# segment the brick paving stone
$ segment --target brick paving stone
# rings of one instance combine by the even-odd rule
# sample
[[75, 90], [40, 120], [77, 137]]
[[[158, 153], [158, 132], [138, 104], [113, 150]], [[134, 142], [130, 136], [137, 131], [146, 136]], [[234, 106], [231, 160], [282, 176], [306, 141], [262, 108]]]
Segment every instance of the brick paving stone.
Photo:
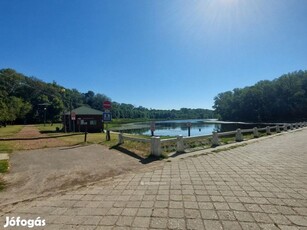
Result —
[[269, 216], [268, 214], [262, 213], [252, 213], [252, 215], [256, 221], [256, 222], [261, 223], [272, 223], [272, 221]]
[[116, 224], [118, 226], [131, 226], [134, 219], [134, 217], [126, 216], [120, 216], [117, 221]]
[[248, 212], [238, 211], [234, 211], [234, 214], [236, 218], [238, 221], [247, 222], [253, 222], [254, 220], [250, 213]]
[[217, 215], [216, 211], [212, 210], [201, 210], [201, 215], [203, 219], [213, 220], [218, 219], [218, 215]]
[[242, 229], [239, 223], [240, 222], [234, 221], [222, 221], [222, 226], [223, 224], [224, 229], [231, 230], [238, 230]]
[[286, 217], [293, 223], [297, 225], [307, 227], [307, 217], [303, 216], [297, 216], [287, 215]]
[[201, 218], [201, 214], [199, 210], [195, 209], [185, 209], [184, 214], [185, 218], [192, 219], [199, 219]]
[[240, 223], [243, 230], [260, 230], [260, 227], [255, 223], [250, 223], [248, 222], [244, 223], [246, 222], [242, 222]]
[[136, 217], [134, 220], [133, 224], [131, 225], [134, 227], [148, 228], [150, 224], [150, 217]]
[[169, 209], [168, 216], [171, 218], [184, 218], [185, 214], [183, 209]]
[[150, 228], [153, 229], [165, 229], [167, 228], [167, 224], [168, 220], [167, 218], [151, 218]]
[[222, 230], [223, 228], [222, 224], [218, 221], [216, 220], [204, 220], [205, 229], [208, 230]]
[[218, 216], [220, 220], [227, 220], [232, 221], [236, 220], [236, 218], [233, 212], [231, 211], [227, 211], [219, 210], [221, 211], [217, 211]]
[[167, 217], [168, 215], [168, 209], [162, 208], [155, 208], [153, 211], [152, 216], [155, 217]]
[[168, 219], [168, 228], [171, 229], [186, 229], [186, 224], [184, 219], [178, 219], [170, 218], [172, 219]]
[[254, 143], [218, 153], [189, 157], [180, 154], [181, 160], [173, 159], [169, 162], [161, 162], [155, 167], [131, 173], [61, 194], [20, 203], [2, 208], [0, 212], [0, 224], [3, 224], [6, 215], [15, 216], [22, 216], [29, 219], [39, 216], [46, 219], [47, 223], [46, 229], [212, 229], [307, 229], [307, 171], [306, 164], [307, 160], [306, 149], [307, 128], [297, 132], [289, 132], [279, 136], [272, 136], [266, 139], [259, 139]]
[[198, 230], [205, 229], [204, 226], [202, 219], [188, 219], [187, 222], [187, 229], [191, 229]]

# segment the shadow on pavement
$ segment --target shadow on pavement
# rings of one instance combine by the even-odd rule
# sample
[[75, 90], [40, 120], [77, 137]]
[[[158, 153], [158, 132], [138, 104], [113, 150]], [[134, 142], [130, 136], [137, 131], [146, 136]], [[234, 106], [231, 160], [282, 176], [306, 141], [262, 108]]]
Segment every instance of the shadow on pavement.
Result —
[[114, 149], [123, 153], [129, 156], [137, 159], [143, 164], [148, 164], [158, 160], [160, 159], [151, 155], [149, 157], [145, 158], [142, 157], [131, 151], [127, 150], [127, 149], [120, 146], [121, 145], [116, 145], [111, 147], [110, 148], [110, 149]]

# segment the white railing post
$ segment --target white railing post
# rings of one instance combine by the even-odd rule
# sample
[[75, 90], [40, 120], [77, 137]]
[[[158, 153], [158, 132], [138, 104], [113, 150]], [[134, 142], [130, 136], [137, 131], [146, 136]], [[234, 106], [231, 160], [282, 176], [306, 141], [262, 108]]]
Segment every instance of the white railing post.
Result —
[[298, 129], [298, 123], [295, 123], [295, 129]]
[[271, 131], [269, 126], [267, 126], [266, 129], [266, 134], [269, 135], [271, 134]]
[[242, 129], [237, 129], [235, 137], [235, 141], [240, 142], [238, 141], [243, 141], [243, 136], [241, 130]]
[[303, 126], [306, 127], [306, 122], [305, 123], [304, 121]]
[[160, 137], [152, 137], [151, 140], [151, 154], [157, 157], [159, 157], [160, 156], [162, 152], [161, 148], [161, 144]]
[[218, 134], [215, 130], [212, 134], [212, 146], [218, 146], [219, 145], [219, 141]]
[[253, 130], [253, 134], [254, 138], [258, 138], [259, 136], [258, 128], [256, 127], [254, 127]]
[[124, 143], [124, 138], [122, 133], [119, 133], [118, 136], [118, 143], [119, 145]]
[[287, 131], [287, 126], [286, 123], [283, 127], [283, 131]]
[[177, 147], [176, 152], [182, 153], [183, 151], [184, 153], [184, 146], [183, 137], [184, 136], [181, 135], [177, 136]]
[[293, 124], [291, 122], [290, 126], [290, 130], [293, 130]]
[[280, 133], [280, 128], [278, 124], [276, 127], [276, 133]]

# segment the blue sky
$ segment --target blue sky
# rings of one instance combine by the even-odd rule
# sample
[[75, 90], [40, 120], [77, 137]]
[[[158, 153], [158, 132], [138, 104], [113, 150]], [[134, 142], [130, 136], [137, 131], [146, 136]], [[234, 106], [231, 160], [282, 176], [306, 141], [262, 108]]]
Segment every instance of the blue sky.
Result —
[[216, 95], [221, 92], [251, 85], [263, 79], [271, 80], [285, 73], [307, 68], [307, 0], [144, 0], [0, 0], [0, 47], [1, 53], [0, 68], [12, 68], [28, 76], [34, 76], [46, 82], [54, 81], [68, 88], [75, 88], [82, 92], [90, 90], [107, 95], [114, 101], [152, 108], [168, 109], [185, 107], [192, 108], [211, 108]]

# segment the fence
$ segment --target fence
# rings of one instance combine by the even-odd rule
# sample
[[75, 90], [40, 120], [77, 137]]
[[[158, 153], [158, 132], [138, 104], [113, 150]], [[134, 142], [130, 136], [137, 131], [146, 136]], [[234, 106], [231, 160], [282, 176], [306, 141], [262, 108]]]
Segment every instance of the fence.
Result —
[[208, 135], [189, 137], [177, 136], [176, 138], [162, 139], [156, 136], [150, 138], [150, 139], [134, 137], [130, 135], [119, 133], [118, 144], [124, 144], [125, 140], [129, 141], [133, 141], [145, 143], [150, 143], [151, 154], [158, 157], [162, 154], [163, 150], [167, 152], [171, 152], [171, 151], [179, 153], [185, 152], [187, 149], [199, 146], [218, 146], [221, 144], [220, 140], [224, 137], [234, 136], [235, 141], [239, 142], [244, 140], [244, 134], [252, 134], [255, 139], [261, 136], [261, 134], [269, 135], [273, 132], [279, 133], [283, 131], [291, 130], [306, 127], [306, 122], [302, 122], [300, 123], [295, 123], [271, 126], [268, 126], [264, 128], [242, 129], [237, 129], [236, 131], [224, 132], [220, 133], [216, 132], [213, 132], [212, 135]]

